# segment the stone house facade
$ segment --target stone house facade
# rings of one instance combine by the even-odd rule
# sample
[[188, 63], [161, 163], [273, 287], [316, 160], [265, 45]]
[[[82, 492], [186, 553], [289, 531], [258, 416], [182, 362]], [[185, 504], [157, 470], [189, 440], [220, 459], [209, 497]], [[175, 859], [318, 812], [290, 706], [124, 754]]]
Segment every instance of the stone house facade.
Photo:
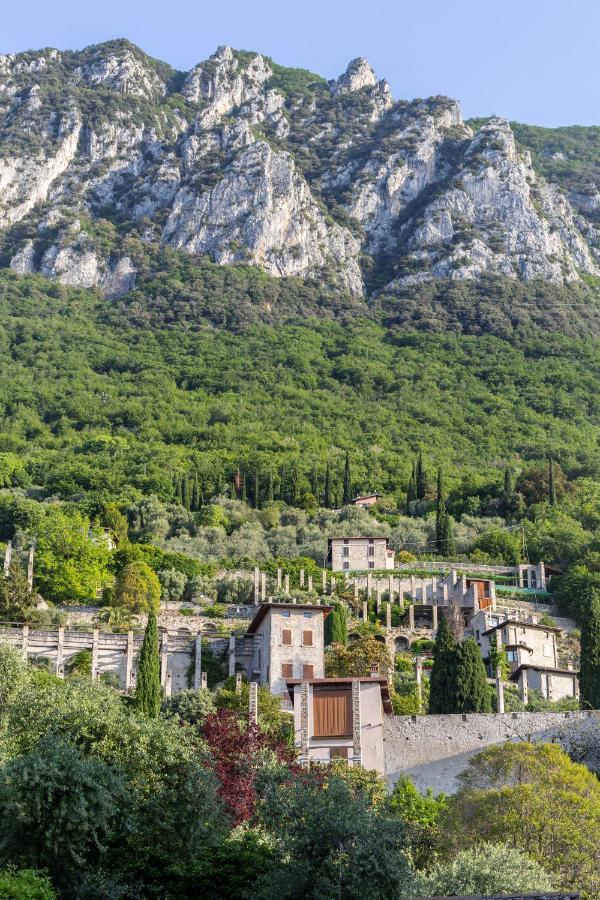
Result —
[[388, 538], [384, 537], [362, 536], [360, 537], [331, 537], [328, 542], [328, 560], [332, 571], [337, 572], [361, 570], [385, 570], [394, 568], [394, 552], [388, 547]]

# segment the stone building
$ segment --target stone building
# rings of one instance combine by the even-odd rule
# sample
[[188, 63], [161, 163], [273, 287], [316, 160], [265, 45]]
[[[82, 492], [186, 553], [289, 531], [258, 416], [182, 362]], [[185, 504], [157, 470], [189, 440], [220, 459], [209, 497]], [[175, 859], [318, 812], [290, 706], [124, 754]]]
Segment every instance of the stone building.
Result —
[[375, 492], [370, 494], [360, 495], [354, 498], [351, 502], [351, 504], [360, 507], [364, 509], [368, 509], [373, 506], [377, 504], [379, 500], [381, 495]]
[[384, 537], [360, 536], [362, 537], [333, 537], [328, 540], [328, 560], [332, 571], [381, 570], [394, 569], [394, 552], [388, 547], [388, 538]]
[[[491, 646], [495, 644], [505, 650], [511, 671], [510, 680], [518, 683], [523, 702], [528, 702], [528, 689], [539, 690], [543, 698], [555, 701], [565, 698], [578, 696], [578, 676], [573, 670], [560, 668], [558, 662], [557, 637], [559, 629], [538, 623], [536, 617], [531, 616], [528, 621], [519, 621], [485, 611], [480, 611], [471, 619], [471, 630], [480, 647], [485, 662], [489, 665]], [[489, 670], [490, 677], [494, 677], [496, 673]]]

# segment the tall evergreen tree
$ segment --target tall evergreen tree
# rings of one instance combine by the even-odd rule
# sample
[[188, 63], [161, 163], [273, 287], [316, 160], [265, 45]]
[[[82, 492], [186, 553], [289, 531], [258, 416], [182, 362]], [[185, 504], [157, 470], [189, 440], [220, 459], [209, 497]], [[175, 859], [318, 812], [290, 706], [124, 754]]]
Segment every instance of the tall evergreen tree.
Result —
[[344, 604], [339, 603], [335, 603], [331, 612], [325, 621], [325, 642], [327, 646], [334, 643], [347, 644], [347, 610]]
[[215, 486], [215, 494], [217, 497], [221, 495], [222, 487], [222, 476], [221, 472], [218, 472], [216, 477]]
[[343, 494], [342, 501], [343, 505], [349, 504], [353, 498], [352, 497], [351, 469], [350, 464], [350, 456], [349, 451], [346, 451], [343, 484]]
[[416, 462], [414, 462], [410, 478], [409, 479], [407, 490], [407, 495], [406, 510], [407, 514], [411, 514], [411, 504], [417, 499], [416, 492]]
[[453, 636], [445, 616], [441, 615], [439, 621], [433, 654], [433, 665], [430, 678], [429, 713], [434, 714], [445, 714], [455, 712], [456, 675], [458, 660], [458, 645]]
[[270, 470], [268, 474], [267, 499], [267, 503], [274, 503], [274, 479], [272, 470]]
[[326, 465], [325, 476], [323, 498], [323, 504], [325, 508], [329, 509], [332, 505], [331, 487], [330, 472], [330, 466], [328, 461]]
[[581, 641], [580, 686], [581, 704], [582, 708], [596, 710], [600, 709], [600, 590], [595, 587], [591, 589], [589, 599], [587, 600], [585, 612], [582, 617]]
[[423, 462], [422, 451], [419, 450], [416, 467], [416, 477], [415, 481], [416, 489], [416, 499], [421, 500], [425, 500], [427, 493], [427, 478]]
[[509, 504], [513, 499], [515, 491], [514, 473], [510, 466], [507, 466], [504, 473], [503, 500], [505, 504]]
[[191, 497], [191, 510], [195, 511], [199, 510], [201, 505], [200, 492], [200, 487], [199, 483], [198, 474], [195, 472], [194, 477], [192, 484]]
[[260, 487], [259, 474], [258, 469], [255, 469], [254, 474], [254, 506], [256, 509], [260, 509]]
[[148, 616], [148, 620], [140, 653], [135, 696], [135, 706], [142, 714], [149, 718], [157, 718], [159, 714], [161, 705], [160, 664], [157, 619], [156, 614], [151, 611]]
[[317, 470], [315, 464], [313, 464], [311, 475], [311, 491], [314, 497], [318, 499], [319, 493], [319, 483]]
[[182, 478], [182, 504], [186, 510], [190, 510], [191, 506], [191, 501], [190, 484], [188, 475], [184, 474]]
[[244, 473], [241, 477], [241, 501], [247, 504], [247, 493], [246, 480], [246, 476]]
[[458, 713], [491, 712], [491, 700], [487, 682], [487, 677], [480, 649], [474, 638], [469, 637], [458, 647], [457, 656], [455, 690], [454, 712]]
[[556, 488], [554, 471], [554, 467], [552, 457], [549, 460], [549, 501], [550, 505], [555, 506], [557, 502]]

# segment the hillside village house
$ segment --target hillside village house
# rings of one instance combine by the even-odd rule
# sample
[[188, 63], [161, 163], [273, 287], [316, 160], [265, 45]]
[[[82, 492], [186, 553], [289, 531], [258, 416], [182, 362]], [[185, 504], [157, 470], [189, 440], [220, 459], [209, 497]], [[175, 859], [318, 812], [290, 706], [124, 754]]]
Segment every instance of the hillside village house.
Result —
[[283, 707], [294, 712], [295, 742], [303, 760], [325, 762], [337, 758], [347, 759], [350, 765], [360, 765], [383, 773], [383, 716], [392, 713], [388, 682], [376, 672], [363, 678], [324, 678], [324, 623], [332, 608], [317, 605], [262, 603], [245, 635], [236, 641], [230, 656], [230, 672], [235, 671], [236, 664], [245, 669], [250, 680], [266, 685], [271, 692], [281, 697]]
[[[511, 671], [510, 680], [518, 684], [523, 703], [528, 701], [528, 689], [538, 690], [545, 699], [556, 701], [568, 697], [578, 697], [578, 676], [572, 669], [559, 668], [556, 639], [559, 629], [539, 624], [534, 616], [528, 621], [516, 621], [481, 610], [471, 619], [471, 629], [480, 647], [485, 662], [489, 663], [492, 642], [505, 650]], [[490, 671], [491, 678], [496, 674]]]
[[373, 506], [377, 504], [379, 500], [381, 495], [375, 492], [370, 494], [360, 495], [356, 497], [351, 501], [351, 505], [355, 505], [364, 509], [368, 509]]
[[328, 540], [328, 560], [332, 571], [350, 571], [374, 569], [379, 570], [393, 569], [395, 555], [393, 550], [389, 549], [388, 538], [368, 536], [366, 537], [333, 537]]

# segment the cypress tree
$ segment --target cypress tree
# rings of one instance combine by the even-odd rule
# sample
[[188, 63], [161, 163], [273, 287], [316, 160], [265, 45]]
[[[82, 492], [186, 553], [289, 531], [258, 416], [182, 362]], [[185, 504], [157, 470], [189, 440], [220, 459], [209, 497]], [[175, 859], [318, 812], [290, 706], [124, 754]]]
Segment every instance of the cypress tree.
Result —
[[216, 497], [221, 495], [222, 487], [222, 477], [221, 472], [218, 472], [216, 477], [215, 486], [215, 493]]
[[246, 478], [245, 474], [244, 473], [241, 478], [241, 501], [245, 503], [247, 502]]
[[313, 464], [311, 475], [311, 491], [314, 497], [318, 498], [319, 487], [318, 482], [318, 476], [317, 472], [316, 465]]
[[335, 603], [331, 612], [325, 621], [325, 642], [327, 646], [333, 643], [347, 644], [347, 611], [345, 605], [341, 603]]
[[342, 502], [344, 506], [351, 502], [352, 498], [351, 472], [350, 465], [350, 455], [348, 450], [346, 453], [345, 462], [343, 484], [343, 493]]
[[455, 694], [454, 713], [491, 712], [491, 700], [487, 682], [487, 677], [480, 650], [474, 638], [469, 637], [458, 647], [455, 679]]
[[155, 612], [150, 611], [140, 654], [135, 696], [135, 706], [141, 713], [149, 718], [157, 718], [160, 712], [161, 700], [160, 667], [157, 619]]
[[514, 479], [514, 475], [511, 468], [507, 466], [504, 473], [503, 499], [506, 504], [510, 503], [513, 498], [515, 488]]
[[555, 506], [557, 502], [555, 479], [553, 461], [551, 457], [549, 460], [549, 501], [550, 505]]
[[268, 476], [267, 499], [267, 503], [274, 503], [274, 485], [273, 472], [269, 470]]
[[458, 645], [453, 636], [445, 616], [441, 614], [438, 626], [433, 653], [433, 664], [430, 679], [429, 714], [443, 714], [455, 712], [455, 702], [456, 674], [458, 658]]
[[197, 473], [195, 473], [194, 478], [192, 485], [191, 498], [191, 510], [195, 511], [199, 510], [201, 505], [200, 490], [199, 482]]
[[426, 498], [427, 490], [427, 478], [423, 463], [422, 452], [420, 449], [419, 452], [416, 467], [416, 477], [415, 481], [416, 491], [416, 499], [423, 500]]
[[254, 476], [254, 506], [256, 509], [260, 509], [260, 489], [259, 476], [258, 469], [255, 469]]
[[416, 500], [416, 464], [413, 462], [413, 466], [407, 489], [407, 494], [406, 511], [408, 515], [411, 511], [411, 503]]
[[191, 505], [190, 486], [189, 482], [189, 478], [187, 474], [184, 474], [182, 481], [182, 504], [186, 510], [190, 511]]
[[445, 551], [447, 532], [447, 513], [442, 470], [438, 468], [437, 485], [436, 518], [436, 547], [438, 554], [443, 555]]
[[328, 461], [326, 465], [323, 499], [323, 504], [325, 508], [331, 508], [332, 502], [331, 491], [330, 470], [330, 466]]
[[580, 691], [582, 709], [600, 709], [600, 592], [597, 588], [593, 588], [582, 619], [581, 636]]

